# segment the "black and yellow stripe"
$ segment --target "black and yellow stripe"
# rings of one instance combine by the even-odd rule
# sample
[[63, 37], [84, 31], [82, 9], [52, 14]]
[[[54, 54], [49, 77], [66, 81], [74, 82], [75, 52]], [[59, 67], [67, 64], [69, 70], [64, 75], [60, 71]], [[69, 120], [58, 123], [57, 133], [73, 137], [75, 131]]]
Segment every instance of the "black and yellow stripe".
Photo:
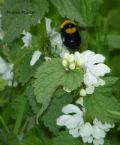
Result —
[[75, 22], [74, 22], [70, 20], [66, 20], [61, 24], [60, 28], [61, 26], [61, 29], [65, 27], [63, 26], [66, 26], [68, 24], [72, 24], [76, 25]]

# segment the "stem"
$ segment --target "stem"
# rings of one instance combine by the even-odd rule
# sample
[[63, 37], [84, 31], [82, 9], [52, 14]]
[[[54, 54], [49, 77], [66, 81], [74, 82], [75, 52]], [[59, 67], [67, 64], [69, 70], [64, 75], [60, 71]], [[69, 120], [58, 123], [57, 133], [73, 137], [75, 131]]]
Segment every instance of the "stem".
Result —
[[17, 135], [19, 131], [23, 117], [24, 109], [25, 111], [26, 99], [24, 98], [23, 97], [20, 103], [20, 106], [19, 107], [17, 116], [15, 126], [13, 132], [16, 136]]
[[96, 33], [96, 47], [97, 53], [101, 52], [102, 45], [101, 42], [101, 33], [100, 28], [101, 30], [100, 19], [98, 15], [98, 18], [96, 20], [96, 26], [98, 27]]
[[45, 45], [47, 42], [47, 36], [46, 25], [46, 21], [44, 17], [41, 21], [41, 23], [38, 29], [40, 41], [40, 49], [45, 53], [47, 53], [45, 46]]
[[24, 132], [25, 129], [29, 120], [29, 118], [27, 118], [24, 123], [22, 127], [21, 132]]
[[109, 48], [107, 39], [108, 29], [108, 19], [106, 18], [104, 18], [103, 23], [104, 21], [103, 34], [103, 47], [105, 55], [107, 59], [106, 59], [109, 65], [110, 56], [109, 55]]
[[9, 130], [2, 116], [0, 114], [0, 121], [8, 134], [9, 134], [10, 131]]

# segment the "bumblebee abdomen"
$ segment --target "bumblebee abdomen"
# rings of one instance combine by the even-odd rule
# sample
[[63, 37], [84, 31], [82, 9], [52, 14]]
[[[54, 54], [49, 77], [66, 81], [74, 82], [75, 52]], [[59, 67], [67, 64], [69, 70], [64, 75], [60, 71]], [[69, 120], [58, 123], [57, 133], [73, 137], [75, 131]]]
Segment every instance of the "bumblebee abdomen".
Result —
[[79, 49], [81, 41], [81, 37], [80, 37], [79, 33], [75, 32], [77, 33], [75, 33], [71, 35], [66, 35], [66, 37], [64, 37], [63, 42], [66, 47], [71, 50], [74, 50]]

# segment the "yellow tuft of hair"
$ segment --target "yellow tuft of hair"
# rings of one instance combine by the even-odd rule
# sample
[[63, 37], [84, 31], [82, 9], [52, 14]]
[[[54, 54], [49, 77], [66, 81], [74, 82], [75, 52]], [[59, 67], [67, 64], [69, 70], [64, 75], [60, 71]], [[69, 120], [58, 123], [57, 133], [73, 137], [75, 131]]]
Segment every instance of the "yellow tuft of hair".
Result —
[[65, 20], [61, 25], [60, 27], [63, 28], [66, 24], [71, 23], [75, 25], [76, 25], [75, 22], [74, 22], [70, 20]]
[[72, 28], [68, 28], [64, 31], [68, 34], [72, 34], [76, 32], [76, 28], [74, 27]]

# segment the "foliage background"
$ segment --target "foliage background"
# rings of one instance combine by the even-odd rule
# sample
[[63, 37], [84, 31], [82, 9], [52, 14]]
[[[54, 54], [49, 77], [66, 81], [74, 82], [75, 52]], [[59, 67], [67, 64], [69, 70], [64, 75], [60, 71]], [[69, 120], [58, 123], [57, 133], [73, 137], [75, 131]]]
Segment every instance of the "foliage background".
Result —
[[[33, 85], [34, 81], [34, 75], [37, 68], [44, 62], [43, 58], [32, 67], [29, 64], [32, 55], [34, 51], [39, 49], [43, 54], [52, 57], [56, 55], [51, 52], [51, 48], [49, 38], [47, 37], [45, 25], [45, 17], [48, 17], [52, 19], [52, 25], [58, 32], [60, 28], [60, 24], [64, 17], [68, 18], [73, 19], [77, 22], [79, 26], [97, 26], [96, 30], [81, 32], [81, 35], [83, 40], [82, 47], [81, 46], [82, 51], [88, 49], [92, 50], [98, 53], [102, 53], [107, 58], [106, 63], [112, 68], [111, 76], [115, 76], [120, 77], [120, 0], [77, 0], [73, 2], [72, 0], [25, 0], [0, 0], [1, 9], [2, 13], [2, 27], [6, 34], [4, 40], [0, 42], [0, 55], [5, 58], [7, 62], [14, 63], [14, 70], [15, 78], [13, 78], [19, 82], [19, 84], [16, 88], [12, 87], [8, 87], [2, 82], [0, 82], [0, 144], [3, 145], [48, 145], [65, 145], [69, 144], [74, 145], [82, 145], [79, 139], [70, 138], [72, 137], [65, 131], [59, 134], [59, 128], [55, 124], [55, 120], [61, 113], [61, 107], [68, 103], [71, 103], [73, 98], [70, 95], [68, 100], [61, 96], [67, 96], [67, 94], [60, 91], [53, 95], [58, 97], [53, 100], [49, 107], [49, 111], [46, 111], [44, 115], [39, 119], [39, 123], [36, 123], [36, 116], [39, 111], [41, 106], [37, 103], [35, 98]], [[120, 145], [120, 140], [119, 136], [120, 132], [120, 121], [117, 122], [116, 128], [108, 134], [107, 139], [105, 145]], [[23, 44], [21, 40], [21, 32], [25, 29], [33, 34], [33, 39], [32, 48], [25, 49], [21, 49]], [[6, 14], [6, 10], [23, 10], [36, 12], [33, 16], [29, 15], [10, 14]], [[119, 80], [116, 85], [113, 85], [113, 90], [116, 97], [120, 102], [120, 93], [119, 89], [120, 83]], [[38, 20], [40, 20], [42, 24], [38, 24]]]

